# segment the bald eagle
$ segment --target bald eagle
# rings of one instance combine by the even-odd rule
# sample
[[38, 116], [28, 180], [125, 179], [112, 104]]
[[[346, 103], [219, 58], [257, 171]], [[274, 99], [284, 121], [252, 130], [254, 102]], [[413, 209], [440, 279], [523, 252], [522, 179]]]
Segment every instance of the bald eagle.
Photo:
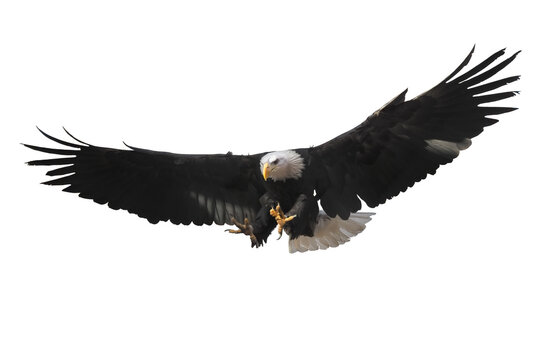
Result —
[[47, 138], [67, 148], [57, 149], [23, 144], [33, 150], [63, 156], [52, 159], [29, 161], [29, 165], [56, 166], [46, 174], [57, 177], [42, 184], [66, 186], [63, 190], [108, 206], [113, 209], [124, 209], [151, 222], [170, 221], [175, 224], [229, 224], [237, 227], [227, 231], [248, 235], [252, 247], [262, 246], [274, 229], [289, 234], [289, 252], [301, 252], [339, 246], [364, 230], [373, 213], [360, 213], [362, 199], [369, 207], [375, 207], [409, 188], [458, 156], [484, 128], [497, 122], [491, 116], [509, 112], [516, 108], [497, 106], [479, 106], [515, 96], [516, 91], [492, 92], [520, 78], [516, 75], [484, 83], [514, 60], [519, 51], [505, 60], [495, 63], [506, 51], [500, 50], [470, 70], [458, 75], [471, 59], [473, 48], [463, 62], [445, 79], [430, 90], [406, 102], [405, 90], [354, 128], [319, 146], [249, 155], [218, 154], [206, 155], [190, 155], [155, 151], [128, 146], [127, 150], [99, 147], [81, 141], [67, 132], [74, 142], [58, 139], [38, 129]]

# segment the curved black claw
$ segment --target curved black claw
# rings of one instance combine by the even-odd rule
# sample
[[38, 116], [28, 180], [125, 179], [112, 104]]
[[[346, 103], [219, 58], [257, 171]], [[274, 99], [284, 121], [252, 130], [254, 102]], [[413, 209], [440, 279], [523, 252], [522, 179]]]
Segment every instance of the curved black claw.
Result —
[[238, 222], [233, 216], [231, 220], [234, 225], [238, 228], [237, 230], [231, 229], [227, 229], [224, 231], [229, 232], [235, 234], [239, 234], [241, 233], [249, 236], [251, 241], [251, 247], [258, 247], [263, 245], [262, 239], [260, 242], [259, 242], [253, 232], [253, 228], [248, 219], [249, 218], [245, 218], [243, 224]]

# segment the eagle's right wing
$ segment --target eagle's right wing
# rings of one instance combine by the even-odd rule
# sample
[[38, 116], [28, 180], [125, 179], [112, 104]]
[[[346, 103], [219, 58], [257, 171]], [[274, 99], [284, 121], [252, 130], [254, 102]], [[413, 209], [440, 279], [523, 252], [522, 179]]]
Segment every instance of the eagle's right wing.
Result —
[[177, 224], [231, 224], [232, 217], [242, 223], [246, 217], [252, 220], [260, 207], [259, 198], [263, 194], [262, 179], [259, 169], [259, 160], [262, 154], [247, 156], [238, 156], [230, 154], [210, 155], [185, 155], [154, 151], [130, 147], [130, 151], [95, 146], [84, 143], [73, 137], [79, 144], [69, 142], [55, 138], [41, 131], [49, 139], [69, 148], [55, 149], [28, 145], [24, 145], [36, 151], [63, 156], [53, 159], [29, 161], [29, 165], [58, 166], [46, 174], [50, 176], [62, 176], [44, 183], [46, 185], [65, 185], [64, 191], [78, 193], [80, 197], [91, 199], [100, 204], [106, 204], [113, 209], [124, 209], [148, 220], [152, 223], [167, 221]]

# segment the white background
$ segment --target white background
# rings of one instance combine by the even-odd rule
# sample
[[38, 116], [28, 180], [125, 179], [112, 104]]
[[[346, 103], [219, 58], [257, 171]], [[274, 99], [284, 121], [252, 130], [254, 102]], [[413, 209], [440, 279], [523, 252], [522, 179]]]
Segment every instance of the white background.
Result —
[[[64, 1], [4, 1], [0, 7], [0, 100], [2, 171], [1, 181], [0, 304], [0, 358], [5, 359], [416, 359], [551, 359], [552, 355], [550, 184], [550, 80], [549, 11], [527, 2], [465, 1], [451, 6], [446, 2], [396, 2], [214, 1], [109, 1], [86, 2]], [[408, 86], [410, 98], [438, 83], [459, 64], [476, 42], [475, 64], [502, 47], [524, 51], [501, 75], [523, 75], [522, 80], [508, 87], [522, 94], [505, 102], [521, 110], [500, 117], [500, 123], [486, 130], [460, 158], [414, 188], [376, 209], [377, 215], [362, 234], [343, 247], [313, 253], [288, 255], [286, 241], [272, 238], [263, 249], [250, 249], [248, 238], [224, 233], [222, 227], [180, 227], [164, 223], [155, 226], [123, 211], [115, 211], [38, 183], [46, 180], [45, 169], [25, 167], [24, 161], [47, 157], [22, 147], [20, 142], [52, 146], [33, 126], [63, 137], [62, 125], [84, 140], [102, 146], [122, 147], [121, 139], [134, 146], [185, 153], [227, 152], [246, 153], [316, 145], [352, 127]]]

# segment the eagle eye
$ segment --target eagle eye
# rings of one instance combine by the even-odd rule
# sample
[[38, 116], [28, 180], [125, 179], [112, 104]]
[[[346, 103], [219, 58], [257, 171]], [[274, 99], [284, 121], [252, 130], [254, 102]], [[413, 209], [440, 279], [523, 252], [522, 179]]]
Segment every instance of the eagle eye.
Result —
[[273, 166], [274, 165], [277, 165], [279, 163], [279, 159], [278, 158], [272, 161]]

